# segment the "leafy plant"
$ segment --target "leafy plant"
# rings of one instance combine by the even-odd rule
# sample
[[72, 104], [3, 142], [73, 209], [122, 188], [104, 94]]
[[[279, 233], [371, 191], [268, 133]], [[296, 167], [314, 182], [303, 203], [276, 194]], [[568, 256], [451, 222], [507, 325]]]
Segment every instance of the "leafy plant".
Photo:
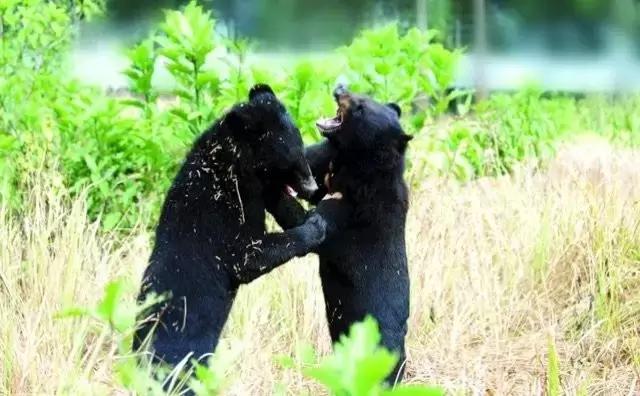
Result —
[[[542, 163], [553, 154], [558, 141], [578, 131], [592, 131], [620, 144], [634, 146], [640, 142], [639, 98], [629, 97], [620, 100], [598, 97], [579, 101], [562, 95], [545, 96], [534, 87], [511, 94], [494, 95], [484, 102], [472, 105], [468, 91], [450, 90], [461, 50], [451, 50], [440, 44], [437, 32], [412, 29], [404, 31], [395, 24], [362, 31], [349, 45], [323, 57], [266, 63], [251, 59], [252, 43], [246, 40], [226, 37], [216, 31], [216, 20], [193, 1], [181, 10], [167, 11], [158, 31], [126, 52], [130, 63], [124, 72], [130, 81], [128, 97], [118, 99], [60, 75], [80, 17], [94, 16], [103, 6], [102, 0], [83, 1], [6, 0], [0, 4], [0, 131], [0, 197], [15, 208], [20, 208], [23, 176], [45, 165], [58, 168], [65, 184], [75, 195], [86, 191], [90, 218], [100, 220], [106, 229], [129, 228], [141, 218], [155, 219], [166, 190], [194, 136], [236, 102], [245, 100], [248, 88], [257, 81], [271, 84], [302, 131], [305, 142], [310, 144], [320, 139], [314, 121], [336, 111], [331, 92], [339, 78], [348, 82], [352, 90], [368, 94], [382, 101], [395, 101], [403, 107], [405, 129], [417, 136], [410, 146], [409, 176], [416, 184], [427, 175], [439, 175], [464, 180], [507, 173], [524, 160]], [[170, 97], [162, 96], [153, 83], [158, 63], [165, 63], [173, 84]], [[444, 115], [453, 100], [464, 99], [462, 118]]]
[[[352, 325], [348, 336], [343, 336], [340, 341], [335, 344], [333, 354], [316, 363], [315, 353], [311, 347], [305, 348], [302, 354], [303, 360], [303, 374], [323, 384], [331, 395], [350, 396], [433, 396], [444, 395], [444, 389], [437, 387], [432, 387], [421, 385], [399, 385], [393, 388], [387, 387], [383, 382], [397, 364], [399, 357], [380, 346], [380, 333], [375, 319], [369, 316], [359, 323]], [[292, 360], [285, 359], [283, 363], [291, 368], [295, 364]]]
[[[247, 59], [252, 45], [248, 40], [240, 38], [229, 39], [227, 38], [220, 38], [225, 45], [226, 55], [220, 58], [221, 66], [223, 66], [226, 77], [220, 81], [218, 89], [220, 91], [216, 93], [217, 101], [215, 105], [218, 112], [222, 112], [229, 108], [238, 102], [245, 100], [252, 83], [251, 75], [248, 69]], [[223, 71], [223, 67], [218, 67], [218, 70]]]
[[141, 95], [142, 99], [135, 98], [125, 101], [125, 103], [142, 109], [147, 117], [151, 116], [150, 112], [153, 110], [153, 106], [158, 97], [157, 91], [153, 88], [152, 83], [157, 57], [157, 52], [154, 45], [154, 37], [152, 36], [127, 51], [127, 56], [130, 63], [129, 67], [123, 72], [130, 80], [130, 89], [133, 94]]
[[35, 165], [30, 161], [14, 161], [18, 156], [33, 152], [25, 146], [30, 137], [41, 135], [48, 127], [51, 114], [46, 107], [55, 96], [56, 87], [54, 74], [63, 63], [63, 56], [71, 41], [71, 20], [60, 3], [35, 0], [7, 0], [0, 3], [0, 172], [0, 197], [16, 208], [20, 203], [19, 191], [21, 175]]
[[155, 38], [159, 46], [159, 53], [167, 60], [166, 67], [174, 79], [176, 84], [174, 94], [182, 100], [181, 106], [172, 109], [172, 113], [188, 123], [194, 135], [200, 133], [213, 117], [213, 95], [217, 90], [220, 82], [216, 71], [207, 67], [206, 62], [211, 53], [220, 44], [215, 40], [214, 31], [215, 23], [209, 12], [205, 12], [196, 2], [191, 2], [181, 11], [168, 10], [164, 21], [161, 25], [162, 34]]
[[574, 111], [574, 101], [569, 98], [558, 97], [551, 100], [543, 98], [540, 90], [534, 87], [520, 91], [513, 95], [494, 95], [488, 101], [480, 103], [477, 109], [479, 118], [483, 121], [492, 137], [495, 154], [498, 168], [505, 172], [511, 171], [515, 164], [526, 159], [536, 159], [543, 161], [549, 158], [554, 152], [554, 142], [566, 134], [571, 126], [571, 119], [566, 117]]
[[[170, 373], [161, 365], [150, 371], [141, 364], [145, 359], [130, 352], [132, 337], [137, 325], [136, 318], [148, 307], [161, 301], [159, 297], [153, 296], [140, 305], [127, 298], [131, 288], [130, 284], [121, 279], [112, 281], [105, 286], [103, 297], [92, 307], [70, 307], [57, 314], [57, 319], [82, 318], [92, 318], [99, 327], [101, 334], [109, 334], [117, 349], [118, 354], [114, 368], [118, 381], [127, 390], [142, 394], [163, 395], [165, 391], [178, 392], [186, 385], [198, 395], [216, 395], [223, 389], [226, 382], [226, 371], [231, 362], [229, 351], [219, 347], [207, 366], [193, 362], [193, 377], [185, 364], [178, 365], [177, 369]], [[323, 384], [331, 394], [349, 396], [433, 396], [444, 395], [444, 389], [420, 385], [399, 385], [393, 388], [386, 386], [383, 381], [395, 366], [398, 360], [397, 356], [380, 346], [380, 334], [375, 320], [368, 316], [364, 321], [353, 325], [348, 336], [343, 338], [335, 345], [333, 354], [318, 362], [314, 351], [310, 346], [303, 350], [303, 374]], [[283, 364], [293, 367], [294, 363], [292, 359], [282, 359]]]
[[320, 118], [333, 114], [336, 106], [331, 92], [335, 86], [337, 75], [337, 68], [329, 61], [324, 60], [308, 61], [304, 60], [297, 63], [287, 71], [286, 83], [283, 87], [283, 99], [292, 116], [300, 127], [302, 134], [307, 144], [317, 142], [321, 137], [315, 126], [315, 122]]
[[[443, 114], [448, 108], [450, 101], [466, 93], [458, 91], [447, 92], [453, 81], [455, 68], [461, 52], [448, 50], [441, 44], [434, 41], [438, 34], [434, 31], [425, 31], [415, 28], [409, 29], [405, 34], [401, 34], [396, 23], [376, 29], [365, 30], [347, 47], [341, 50], [346, 58], [349, 69], [348, 76], [354, 90], [374, 96], [383, 101], [394, 101], [401, 105], [405, 114], [412, 115], [408, 125], [411, 130], [421, 128], [426, 116]], [[420, 111], [412, 111], [417, 107]]]

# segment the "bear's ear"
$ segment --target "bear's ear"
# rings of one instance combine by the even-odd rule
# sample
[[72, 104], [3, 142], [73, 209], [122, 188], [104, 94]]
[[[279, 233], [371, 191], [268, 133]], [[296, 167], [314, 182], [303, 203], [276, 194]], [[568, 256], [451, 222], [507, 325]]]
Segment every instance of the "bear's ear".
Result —
[[389, 103], [388, 103], [385, 105], [395, 111], [399, 119], [400, 116], [401, 118], [401, 114], [402, 112], [400, 107], [398, 104], [391, 102]]
[[269, 95], [275, 97], [275, 94], [270, 86], [266, 84], [256, 84], [250, 89], [249, 96], [249, 101], [253, 101], [254, 100], [258, 97], [264, 95]]
[[401, 134], [398, 138], [398, 149], [400, 153], [404, 153], [407, 147], [409, 141], [413, 140], [413, 135]]

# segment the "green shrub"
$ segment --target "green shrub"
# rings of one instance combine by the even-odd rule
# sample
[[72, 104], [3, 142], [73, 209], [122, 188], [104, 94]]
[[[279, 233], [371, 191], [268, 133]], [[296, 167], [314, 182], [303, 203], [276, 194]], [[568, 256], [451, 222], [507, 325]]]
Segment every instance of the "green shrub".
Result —
[[218, 72], [204, 64], [214, 49], [220, 44], [213, 33], [215, 24], [209, 13], [203, 11], [201, 7], [192, 2], [187, 5], [183, 11], [166, 11], [165, 21], [161, 25], [162, 34], [157, 36], [156, 40], [159, 46], [159, 52], [167, 61], [166, 66], [177, 87], [172, 91], [180, 100], [179, 105], [172, 109], [172, 113], [180, 118], [190, 126], [193, 135], [199, 134], [215, 117], [215, 108], [213, 101], [220, 84]]
[[[410, 106], [421, 98], [433, 98], [433, 106], [417, 111], [410, 124], [419, 125], [428, 114], [442, 113], [455, 94], [445, 92], [453, 78], [454, 63], [458, 54], [432, 42], [433, 33], [423, 33], [415, 29], [400, 37], [396, 25], [365, 32], [349, 47], [326, 59], [302, 60], [289, 65], [266, 67], [247, 63], [250, 44], [243, 40], [230, 40], [214, 32], [215, 23], [210, 14], [191, 2], [183, 11], [167, 11], [159, 34], [133, 48], [129, 53], [131, 65], [125, 72], [131, 81], [130, 90], [142, 98], [123, 102], [144, 110], [147, 119], [156, 120], [165, 112], [175, 117], [171, 130], [190, 130], [192, 136], [198, 133], [232, 104], [245, 99], [249, 87], [256, 82], [268, 82], [282, 99], [299, 126], [306, 143], [316, 142], [320, 136], [314, 125], [317, 118], [335, 113], [335, 105], [331, 93], [342, 70], [351, 76], [364, 76], [367, 81], [389, 81], [388, 87], [395, 86], [383, 94], [396, 101]], [[177, 102], [166, 110], [160, 108], [155, 100], [159, 96], [151, 84], [157, 55], [166, 59]], [[387, 39], [398, 42], [397, 48], [390, 47], [386, 54], [374, 53], [365, 59], [360, 56], [359, 47], [374, 48]], [[106, 206], [108, 196], [99, 196], [95, 201], [102, 203], [101, 210], [106, 210], [110, 219], [108, 226], [124, 216], [120, 213], [113, 215], [115, 208]], [[138, 185], [148, 180], [151, 185], [166, 187], [168, 181], [140, 175]], [[138, 161], [119, 159], [140, 168], [142, 159], [159, 157], [153, 153], [140, 152]], [[354, 89], [364, 92], [379, 89], [384, 85], [362, 86], [360, 80], [353, 79]], [[169, 159], [171, 166], [157, 167], [169, 175], [176, 165], [176, 160]], [[389, 57], [397, 49], [401, 50], [403, 55], [394, 60]], [[155, 168], [148, 167], [140, 169], [153, 177]], [[407, 79], [414, 79], [421, 84], [416, 88]], [[182, 135], [178, 140], [188, 144], [188, 136]], [[379, 63], [379, 56], [387, 56], [388, 62]], [[144, 184], [138, 189], [145, 194], [149, 193]], [[155, 125], [156, 136], [163, 125]], [[358, 63], [353, 60], [360, 59], [365, 62]], [[162, 195], [162, 191], [156, 191], [156, 195]], [[178, 147], [178, 143], [167, 147]]]
[[72, 38], [71, 29], [71, 21], [67, 9], [58, 3], [41, 0], [7, 0], [0, 3], [0, 185], [0, 198], [17, 208], [20, 200], [19, 191], [21, 175], [35, 166], [25, 154], [32, 151], [25, 145], [29, 142], [40, 142], [42, 136], [53, 133], [50, 127], [55, 128], [49, 104], [56, 98], [59, 84], [56, 74], [63, 63], [63, 56], [67, 51]]
[[501, 173], [510, 172], [515, 164], [529, 158], [533, 159], [544, 160], [549, 158], [553, 152], [555, 140], [568, 133], [572, 125], [571, 114], [575, 114], [575, 103], [573, 99], [561, 97], [550, 99], [543, 98], [541, 91], [534, 89], [525, 89], [513, 95], [494, 95], [488, 100], [479, 104], [477, 108], [478, 115], [490, 135], [496, 169]]
[[[348, 46], [340, 51], [345, 56], [349, 68], [347, 73], [350, 84], [355, 91], [375, 96], [379, 101], [392, 101], [398, 103], [410, 118], [407, 127], [412, 131], [423, 126], [425, 118], [429, 115], [441, 115], [448, 109], [449, 102], [464, 93], [459, 91], [447, 92], [454, 81], [455, 66], [462, 52], [448, 50], [441, 44], [434, 41], [438, 34], [434, 31], [425, 32], [415, 28], [408, 30], [405, 34], [401, 34], [396, 23], [377, 29], [365, 30]], [[420, 111], [413, 111], [417, 105]]]
[[579, 123], [584, 130], [593, 133], [601, 135], [613, 142], [626, 146], [637, 147], [640, 143], [640, 96], [636, 95], [613, 98], [600, 95], [595, 96], [591, 96], [582, 101], [577, 114], [572, 114], [573, 123]]
[[383, 381], [396, 365], [399, 357], [379, 345], [381, 337], [376, 321], [371, 317], [366, 317], [363, 322], [352, 325], [348, 336], [344, 336], [334, 346], [333, 354], [325, 358], [321, 362], [311, 365], [303, 370], [304, 374], [323, 384], [332, 395], [351, 396], [444, 396], [443, 388], [420, 385], [399, 385], [391, 389], [384, 385]]
[[496, 94], [472, 107], [473, 112], [462, 118], [450, 119], [448, 123], [436, 123], [427, 125], [412, 144], [412, 173], [418, 180], [425, 174], [451, 175], [459, 180], [466, 181], [477, 177], [502, 175], [512, 172], [517, 164], [528, 161], [543, 164], [552, 157], [559, 143], [578, 133], [593, 132], [627, 145], [632, 145], [638, 140], [636, 131], [640, 124], [635, 121], [636, 110], [640, 103], [628, 99], [621, 103], [590, 98], [580, 101], [570, 97], [559, 95], [545, 97], [539, 89], [527, 88], [512, 94]]
[[[469, 92], [448, 89], [453, 83], [460, 50], [451, 51], [438, 42], [436, 32], [413, 29], [403, 31], [395, 24], [362, 31], [349, 45], [323, 57], [266, 65], [250, 59], [251, 43], [242, 39], [229, 39], [214, 30], [216, 23], [211, 14], [193, 2], [180, 11], [167, 11], [157, 31], [126, 52], [130, 64], [123, 72], [129, 79], [129, 98], [116, 98], [63, 76], [65, 56], [76, 33], [78, 17], [97, 15], [103, 7], [102, 0], [81, 1], [8, 0], [0, 3], [2, 52], [0, 60], [0, 200], [19, 209], [24, 175], [44, 167], [58, 167], [65, 185], [75, 194], [87, 190], [88, 211], [92, 219], [100, 218], [105, 229], [128, 228], [142, 218], [152, 226], [168, 186], [193, 138], [233, 104], [244, 99], [250, 86], [257, 82], [270, 83], [288, 108], [309, 145], [320, 138], [314, 121], [335, 112], [331, 91], [339, 79], [346, 79], [353, 90], [402, 105], [404, 129], [417, 136], [410, 146], [409, 177], [416, 183], [427, 175], [446, 175], [463, 181], [510, 172], [520, 162], [533, 160], [541, 163], [553, 154], [558, 141], [578, 131], [592, 131], [627, 146], [640, 143], [640, 101], [636, 96], [620, 100], [598, 97], [579, 101], [558, 95], [544, 97], [539, 90], [526, 89], [514, 94], [495, 94], [485, 101], [471, 106]], [[153, 83], [160, 60], [168, 66], [170, 97], [161, 94]], [[464, 99], [462, 118], [445, 114], [454, 99]]]

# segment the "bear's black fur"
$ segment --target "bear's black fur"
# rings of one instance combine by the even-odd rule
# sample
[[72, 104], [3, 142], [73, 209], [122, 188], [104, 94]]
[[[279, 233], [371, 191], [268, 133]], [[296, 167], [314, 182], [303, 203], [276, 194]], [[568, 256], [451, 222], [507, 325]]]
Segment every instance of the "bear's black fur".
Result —
[[349, 93], [344, 87], [338, 87], [334, 93], [339, 109], [335, 118], [318, 122], [318, 127], [327, 140], [306, 150], [306, 155], [317, 181], [324, 184], [315, 199], [326, 193], [341, 192], [341, 200], [321, 200], [316, 210], [330, 225], [347, 215], [347, 221], [335, 232], [328, 232], [327, 238], [317, 251], [320, 257], [320, 274], [326, 306], [326, 313], [331, 337], [334, 342], [355, 322], [360, 321], [369, 313], [379, 322], [383, 346], [399, 354], [401, 360], [386, 381], [391, 384], [401, 380], [404, 369], [405, 350], [404, 345], [409, 313], [409, 281], [405, 240], [405, 224], [408, 206], [408, 190], [403, 178], [405, 149], [411, 137], [404, 133], [399, 123], [400, 109], [396, 104], [380, 104], [369, 98]]
[[169, 294], [169, 299], [152, 307], [150, 316], [135, 335], [134, 348], [138, 349], [149, 335], [154, 358], [175, 365], [189, 354], [196, 359], [214, 350], [239, 286], [250, 282], [296, 256], [303, 256], [324, 240], [326, 223], [317, 215], [310, 216], [304, 224], [280, 233], [265, 233], [265, 208], [286, 229], [294, 225], [286, 220], [294, 216], [305, 218], [303, 208], [290, 196], [293, 188], [306, 198], [318, 190], [304, 155], [304, 148], [300, 134], [285, 109], [267, 85], [257, 85], [251, 89], [248, 102], [236, 105], [197, 139], [167, 194], [156, 231], [155, 245], [143, 278], [139, 301], [143, 301], [150, 293]]

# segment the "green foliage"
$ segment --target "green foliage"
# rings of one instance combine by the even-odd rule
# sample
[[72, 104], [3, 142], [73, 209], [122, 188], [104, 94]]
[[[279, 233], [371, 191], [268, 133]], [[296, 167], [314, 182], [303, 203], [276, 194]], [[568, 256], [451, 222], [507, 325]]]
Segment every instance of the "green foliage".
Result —
[[640, 112], [637, 111], [640, 106], [640, 97], [636, 95], [616, 99], [602, 96], [592, 96], [585, 99], [581, 104], [577, 110], [578, 114], [572, 114], [574, 122], [578, 122], [583, 125], [587, 131], [602, 135], [613, 142], [626, 146], [637, 147], [640, 143]]
[[[461, 51], [451, 51], [435, 41], [437, 34], [434, 30], [425, 32], [414, 27], [402, 35], [395, 23], [381, 28], [363, 31], [359, 36], [355, 38], [352, 44], [340, 51], [345, 55], [349, 69], [348, 76], [352, 87], [355, 91], [372, 95], [382, 101], [394, 101], [402, 107], [405, 114], [412, 114], [409, 124], [410, 129], [422, 127], [425, 117], [430, 114], [437, 115], [443, 114], [447, 109], [450, 101], [464, 94], [458, 91], [446, 92], [453, 82], [456, 63], [461, 55]], [[417, 105], [422, 110], [413, 114], [411, 110]]]
[[222, 38], [227, 55], [220, 58], [220, 63], [222, 67], [218, 67], [226, 77], [220, 81], [219, 90], [216, 94], [218, 100], [216, 104], [216, 108], [218, 112], [222, 112], [238, 102], [246, 100], [247, 95], [252, 83], [251, 75], [248, 69], [247, 60], [251, 48], [251, 44], [248, 40], [240, 38], [230, 39]]
[[0, 194], [0, 198], [14, 206], [19, 204], [19, 191], [21, 174], [30, 170], [31, 163], [16, 163], [15, 158], [30, 151], [25, 145], [35, 135], [39, 137], [47, 134], [51, 114], [47, 106], [55, 99], [55, 90], [56, 80], [54, 74], [63, 64], [63, 55], [66, 51], [72, 38], [70, 20], [65, 8], [56, 2], [51, 2], [40, 0], [7, 0], [0, 3]]
[[[2, 29], [3, 50], [0, 59], [0, 113], [0, 168], [4, 171], [0, 183], [0, 192], [4, 201], [19, 207], [22, 180], [26, 175], [40, 170], [45, 159], [50, 166], [60, 167], [65, 178], [65, 183], [72, 192], [79, 193], [89, 186], [88, 202], [89, 212], [94, 218], [104, 214], [104, 223], [108, 228], [120, 224], [133, 224], [141, 213], [132, 210], [132, 203], [142, 203], [142, 208], [151, 206], [142, 197], [149, 194], [149, 189], [167, 185], [165, 172], [171, 171], [174, 146], [165, 144], [171, 137], [166, 128], [139, 127], [147, 121], [125, 116], [125, 108], [115, 98], [111, 98], [98, 91], [60, 77], [75, 27], [72, 22], [74, 14], [78, 10], [76, 2], [56, 2], [32, 0], [11, 0], [0, 5]], [[146, 61], [138, 50], [134, 70], [141, 70]], [[82, 9], [99, 10], [99, 2], [90, 7], [85, 1]], [[147, 89], [148, 101], [152, 101], [152, 91], [141, 84], [138, 89]], [[151, 131], [160, 132], [162, 136], [152, 139]], [[180, 154], [185, 143], [180, 142]]]
[[[245, 99], [249, 88], [254, 82], [268, 82], [276, 89], [299, 126], [306, 142], [311, 144], [320, 138], [314, 121], [335, 112], [335, 105], [330, 94], [341, 72], [366, 78], [361, 81], [354, 79], [355, 86], [371, 81], [365, 92], [381, 91], [374, 96], [393, 99], [409, 107], [426, 97], [433, 97], [436, 105], [415, 113], [411, 125], [420, 125], [428, 113], [442, 111], [447, 98], [443, 91], [452, 77], [454, 54], [432, 41], [433, 34], [412, 30], [402, 36], [395, 25], [365, 32], [350, 47], [326, 59], [303, 60], [290, 65], [262, 66], [249, 62], [250, 42], [240, 39], [229, 40], [215, 31], [215, 19], [193, 1], [180, 11], [167, 11], [158, 31], [126, 52], [130, 65], [122, 72], [128, 77], [130, 96], [119, 99], [59, 76], [80, 18], [94, 16], [102, 7], [104, 2], [54, 2], [39, 0], [9, 0], [0, 4], [3, 47], [0, 80], [0, 170], [0, 192], [4, 201], [19, 207], [22, 175], [40, 166], [32, 152], [46, 150], [46, 157], [64, 176], [64, 183], [75, 195], [87, 191], [88, 210], [91, 218], [100, 218], [105, 229], [128, 228], [141, 218], [155, 218], [166, 189], [192, 139], [234, 103]], [[153, 83], [159, 61], [164, 63], [171, 79], [173, 99], [164, 100]], [[359, 55], [381, 46], [379, 50], [356, 62]], [[27, 161], [12, 161], [16, 156], [29, 157]], [[389, 39], [393, 45], [381, 44]], [[411, 78], [420, 83], [411, 85]]]
[[555, 343], [554, 339], [549, 335], [548, 348], [547, 380], [547, 394], [550, 396], [559, 396], [561, 393], [560, 376], [559, 361], [559, 357], [556, 350]]
[[122, 280], [114, 280], [106, 285], [103, 298], [99, 300], [96, 306], [91, 308], [83, 307], [76, 307], [68, 308], [59, 313], [58, 318], [64, 318], [90, 316], [109, 326], [109, 328], [120, 334], [124, 334], [135, 327], [135, 319], [138, 310], [134, 304], [128, 304], [123, 300], [129, 286]]
[[522, 162], [533, 162], [540, 165], [553, 156], [558, 143], [578, 133], [589, 132], [603, 135], [611, 141], [628, 146], [637, 146], [639, 139], [640, 118], [636, 114], [640, 104], [635, 98], [613, 101], [609, 99], [592, 97], [579, 101], [573, 98], [560, 95], [545, 97], [539, 89], [527, 88], [512, 94], [496, 94], [472, 107], [473, 112], [462, 118], [448, 118], [426, 126], [412, 143], [411, 167], [412, 173], [418, 180], [425, 174], [451, 175], [459, 180], [465, 181], [484, 176], [494, 176], [509, 173]]
[[324, 385], [330, 394], [344, 396], [431, 396], [444, 395], [444, 390], [438, 387], [432, 387], [420, 385], [399, 385], [390, 389], [383, 382], [386, 377], [393, 369], [398, 361], [398, 357], [379, 345], [381, 337], [376, 321], [371, 317], [367, 317], [363, 322], [354, 324], [351, 328], [348, 336], [343, 336], [340, 341], [335, 344], [333, 354], [316, 363], [315, 352], [307, 348], [303, 354], [303, 373]]
[[26, 78], [26, 71], [49, 72], [55, 70], [61, 65], [62, 57], [66, 50], [72, 37], [70, 19], [66, 9], [57, 2], [53, 2], [38, 0], [6, 0], [0, 6], [2, 33], [0, 37], [2, 41], [2, 52], [0, 56], [0, 61], [5, 75], [12, 73], [20, 73]]
[[287, 77], [282, 87], [282, 98], [287, 107], [300, 129], [306, 143], [317, 142], [321, 137], [314, 123], [320, 118], [334, 114], [336, 107], [332, 94], [330, 94], [335, 86], [336, 79], [338, 74], [335, 66], [331, 60], [307, 61], [302, 60], [286, 71]]
[[[134, 224], [140, 215], [155, 211], [162, 197], [150, 194], [159, 187], [167, 188], [170, 180], [168, 173], [174, 172], [177, 164], [171, 159], [177, 155], [182, 156], [187, 139], [173, 133], [172, 126], [177, 125], [165, 114], [158, 114], [150, 118], [143, 118], [127, 116], [125, 107], [115, 98], [103, 97], [93, 90], [79, 89], [68, 96], [60, 96], [54, 104], [59, 127], [61, 164], [70, 190], [77, 194], [89, 187], [88, 201], [89, 213], [94, 218], [104, 214], [104, 224], [107, 229]], [[132, 209], [134, 203], [141, 212]]]
[[542, 98], [540, 90], [528, 89], [519, 92], [512, 96], [498, 95], [481, 104], [477, 110], [482, 121], [487, 125], [494, 125], [495, 129], [490, 131], [493, 135], [494, 141], [494, 154], [497, 168], [505, 172], [510, 172], [515, 164], [529, 158], [535, 158], [541, 160], [548, 159], [553, 152], [553, 144], [554, 140], [566, 133], [571, 126], [571, 115], [574, 111], [574, 103], [573, 99], [558, 97], [551, 100]]
[[[362, 31], [349, 45], [327, 56], [268, 64], [251, 56], [251, 43], [242, 39], [230, 39], [215, 31], [216, 24], [210, 13], [193, 2], [180, 11], [167, 11], [158, 31], [126, 52], [130, 64], [123, 72], [130, 80], [128, 97], [116, 98], [62, 76], [66, 54], [77, 30], [77, 19], [98, 14], [104, 4], [101, 0], [83, 1], [8, 0], [0, 4], [1, 45], [0, 68], [0, 200], [19, 210], [25, 175], [46, 167], [55, 167], [63, 177], [64, 185], [77, 195], [86, 191], [89, 215], [108, 229], [128, 228], [142, 218], [155, 220], [165, 193], [192, 139], [237, 101], [245, 100], [249, 87], [256, 82], [270, 83], [288, 108], [308, 145], [320, 139], [314, 121], [334, 113], [336, 106], [330, 93], [338, 80], [345, 77], [353, 90], [402, 105], [404, 129], [418, 137], [410, 144], [410, 178], [417, 183], [426, 175], [445, 175], [463, 181], [511, 172], [522, 160], [543, 163], [553, 152], [558, 141], [576, 131], [593, 131], [626, 146], [640, 143], [640, 99], [633, 97], [618, 101], [599, 97], [578, 101], [563, 96], [544, 97], [539, 90], [526, 89], [512, 95], [494, 95], [484, 102], [472, 106], [470, 92], [450, 90], [461, 51], [444, 48], [435, 31], [402, 30], [395, 24]], [[153, 84], [159, 63], [165, 63], [172, 87], [169, 96], [161, 94]], [[465, 101], [459, 108], [463, 118], [445, 115], [453, 100]]]
[[489, 146], [488, 135], [474, 123], [456, 121], [450, 124], [435, 125], [424, 129], [411, 143], [410, 172], [413, 182], [419, 182], [424, 175], [428, 174], [449, 175], [458, 180], [467, 181], [475, 177], [482, 176], [489, 172], [486, 164], [488, 156], [487, 150]]
[[142, 100], [136, 98], [124, 102], [124, 103], [144, 109], [146, 116], [150, 116], [149, 112], [152, 111], [153, 105], [158, 98], [158, 94], [153, 88], [152, 83], [157, 57], [157, 52], [154, 46], [153, 38], [148, 38], [132, 48], [127, 53], [127, 57], [130, 63], [129, 67], [123, 72], [129, 79], [131, 83], [129, 87], [132, 93], [142, 96]]
[[208, 366], [193, 362], [195, 367], [194, 373], [194, 377], [189, 380], [189, 387], [199, 396], [211, 396], [223, 393], [229, 381], [229, 369], [233, 362], [234, 356], [229, 349], [224, 349], [224, 345], [217, 345], [215, 354], [209, 358]]
[[181, 99], [182, 106], [173, 109], [172, 113], [188, 123], [194, 135], [200, 133], [213, 118], [212, 94], [217, 90], [219, 83], [219, 78], [216, 71], [205, 67], [205, 62], [218, 43], [214, 39], [214, 21], [208, 12], [204, 12], [195, 2], [190, 2], [183, 11], [166, 11], [165, 21], [161, 25], [162, 35], [155, 38], [160, 47], [159, 53], [167, 59], [166, 67], [174, 79], [177, 85], [173, 93]]

